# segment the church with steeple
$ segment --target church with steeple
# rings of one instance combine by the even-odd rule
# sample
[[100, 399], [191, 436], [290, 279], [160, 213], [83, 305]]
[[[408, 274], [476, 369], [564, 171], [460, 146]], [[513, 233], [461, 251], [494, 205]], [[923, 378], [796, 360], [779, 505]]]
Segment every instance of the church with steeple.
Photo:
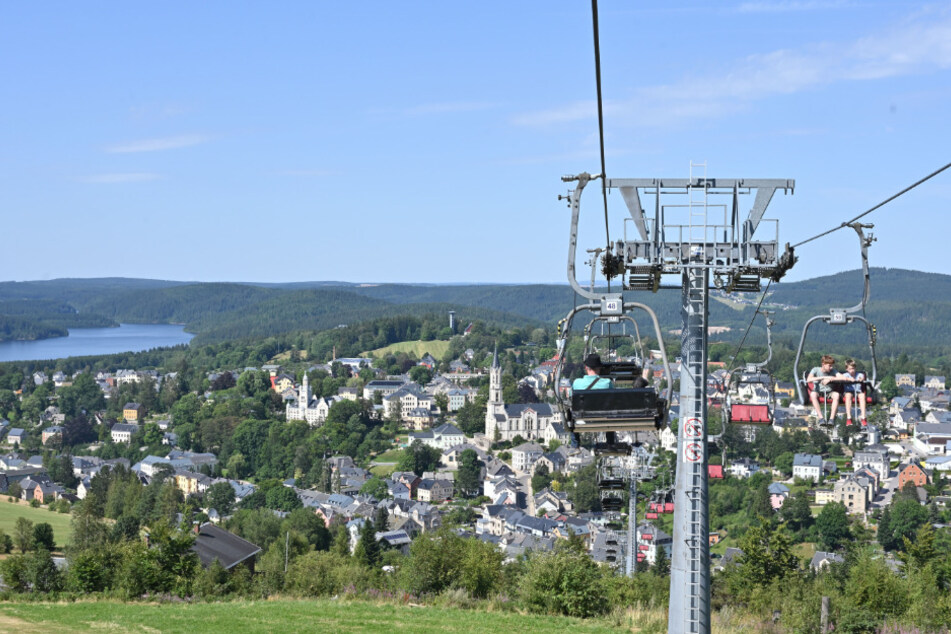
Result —
[[502, 369], [499, 363], [497, 349], [494, 352], [492, 365], [489, 371], [490, 383], [486, 414], [485, 436], [495, 442], [513, 440], [517, 435], [528, 441], [548, 442], [556, 438], [564, 442], [570, 441], [570, 434], [564, 429], [560, 413], [548, 403], [516, 404], [506, 405], [503, 400], [502, 379]]
[[332, 404], [341, 398], [339, 396], [324, 398], [312, 395], [310, 389], [308, 375], [304, 373], [301, 386], [296, 401], [288, 401], [286, 408], [286, 420], [303, 420], [314, 426], [322, 424], [326, 419]]

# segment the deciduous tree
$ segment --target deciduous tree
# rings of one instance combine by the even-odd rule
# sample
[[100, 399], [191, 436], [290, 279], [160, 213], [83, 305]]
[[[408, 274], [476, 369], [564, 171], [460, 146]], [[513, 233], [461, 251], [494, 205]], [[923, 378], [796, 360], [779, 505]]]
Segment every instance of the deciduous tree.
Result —
[[819, 547], [826, 551], [834, 551], [844, 546], [851, 536], [846, 507], [840, 503], [836, 502], [829, 502], [822, 510], [816, 520], [816, 524], [819, 534]]

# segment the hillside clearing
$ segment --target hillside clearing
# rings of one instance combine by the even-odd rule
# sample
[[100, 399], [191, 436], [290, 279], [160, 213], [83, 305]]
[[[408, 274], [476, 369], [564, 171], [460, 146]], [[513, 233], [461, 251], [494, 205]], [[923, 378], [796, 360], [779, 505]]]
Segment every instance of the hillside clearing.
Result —
[[23, 502], [10, 502], [7, 496], [1, 496], [0, 501], [0, 529], [12, 537], [17, 518], [25, 517], [35, 524], [44, 523], [50, 524], [53, 530], [56, 545], [60, 550], [67, 544], [71, 531], [71, 515], [51, 511], [46, 508], [34, 508]]
[[398, 342], [382, 348], [362, 353], [361, 356], [371, 356], [379, 358], [392, 353], [402, 352], [413, 355], [417, 358], [421, 358], [427, 352], [438, 359], [442, 357], [448, 349], [449, 345], [448, 341], [435, 340], [427, 341], [418, 340], [416, 341], [410, 341]]

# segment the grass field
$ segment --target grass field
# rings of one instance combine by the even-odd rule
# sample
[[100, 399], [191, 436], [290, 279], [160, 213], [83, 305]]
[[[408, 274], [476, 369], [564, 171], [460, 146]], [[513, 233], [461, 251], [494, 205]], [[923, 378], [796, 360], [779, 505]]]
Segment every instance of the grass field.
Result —
[[398, 462], [404, 454], [403, 449], [391, 449], [374, 457], [373, 461], [383, 463], [392, 462]]
[[[460, 632], [500, 633], [544, 631], [570, 631], [574, 634], [618, 632], [620, 623], [607, 619], [581, 619], [500, 612], [472, 611], [459, 609], [358, 602], [323, 600], [284, 600], [186, 604], [122, 603], [105, 601], [68, 603], [0, 603], [0, 630], [24, 634], [97, 631], [182, 633], [211, 632], [245, 633], [262, 632]], [[654, 622], [648, 630], [622, 628], [628, 631], [662, 632]], [[629, 615], [624, 621], [647, 625], [644, 619]]]
[[710, 298], [725, 305], [738, 312], [744, 310], [745, 306], [744, 304], [737, 302], [725, 297], [718, 296], [711, 294]]
[[389, 353], [402, 352], [413, 354], [416, 358], [420, 358], [427, 352], [438, 359], [442, 357], [448, 349], [449, 345], [449, 341], [432, 340], [434, 341], [415, 341], [399, 342], [386, 347], [362, 353], [361, 356], [365, 356], [369, 355], [378, 358], [384, 356]]
[[18, 517], [25, 517], [35, 524], [44, 522], [52, 525], [56, 544], [58, 549], [62, 549], [68, 541], [71, 530], [71, 515], [57, 512], [52, 512], [45, 508], [33, 508], [24, 503], [10, 503], [7, 496], [0, 496], [0, 529], [9, 535], [13, 536], [15, 523]]
[[396, 462], [391, 464], [383, 464], [370, 467], [370, 472], [375, 476], [382, 478], [388, 478], [397, 468]]

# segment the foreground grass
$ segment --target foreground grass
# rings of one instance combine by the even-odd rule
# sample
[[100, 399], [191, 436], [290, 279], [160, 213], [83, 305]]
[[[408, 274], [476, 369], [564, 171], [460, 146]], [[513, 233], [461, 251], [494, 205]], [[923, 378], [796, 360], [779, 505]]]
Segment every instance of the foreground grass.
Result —
[[0, 501], [0, 530], [13, 537], [16, 520], [20, 517], [25, 517], [34, 523], [34, 525], [41, 523], [49, 523], [53, 529], [55, 541], [58, 548], [63, 548], [68, 542], [71, 532], [71, 515], [51, 511], [45, 507], [35, 508], [24, 502], [10, 502], [7, 496], [1, 496]]
[[225, 632], [232, 634], [251, 632], [434, 632], [499, 633], [570, 630], [572, 634], [617, 632], [619, 627], [635, 632], [662, 631], [652, 627], [648, 630], [629, 629], [633, 615], [609, 619], [576, 619], [538, 615], [390, 604], [378, 604], [360, 601], [322, 600], [234, 601], [230, 602], [186, 604], [125, 603], [106, 601], [43, 603], [0, 603], [0, 631], [13, 631], [29, 634], [35, 632], [86, 632], [92, 630], [119, 632], [160, 632], [164, 633]]

